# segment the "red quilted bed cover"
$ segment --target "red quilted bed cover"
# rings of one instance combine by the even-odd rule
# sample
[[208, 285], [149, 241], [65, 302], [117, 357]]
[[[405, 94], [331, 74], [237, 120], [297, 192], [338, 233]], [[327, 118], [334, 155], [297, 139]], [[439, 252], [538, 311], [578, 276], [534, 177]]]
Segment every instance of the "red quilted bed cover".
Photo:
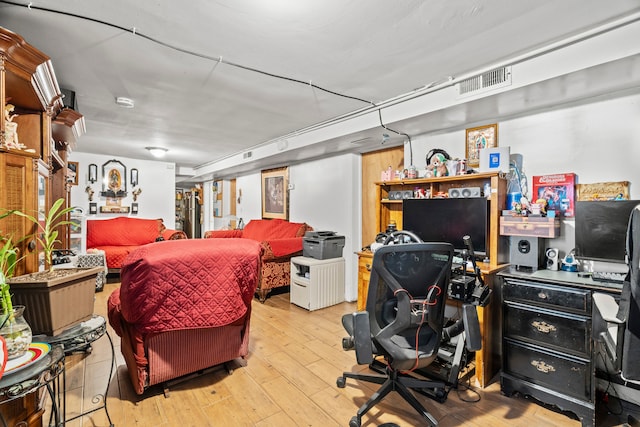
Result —
[[224, 326], [234, 322], [244, 316], [251, 303], [258, 282], [261, 248], [259, 243], [248, 239], [188, 239], [159, 242], [141, 247], [129, 255], [122, 266], [120, 294], [121, 313], [125, 320], [134, 325], [142, 334], [162, 331]]

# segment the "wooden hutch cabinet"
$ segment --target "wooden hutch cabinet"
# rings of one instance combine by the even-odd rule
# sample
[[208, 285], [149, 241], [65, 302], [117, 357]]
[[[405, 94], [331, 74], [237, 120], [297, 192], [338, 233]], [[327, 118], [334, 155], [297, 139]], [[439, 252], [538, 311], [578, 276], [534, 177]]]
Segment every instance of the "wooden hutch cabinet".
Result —
[[389, 197], [393, 194], [407, 194], [409, 198], [413, 198], [415, 188], [426, 190], [424, 192], [434, 198], [440, 195], [448, 195], [450, 189], [468, 189], [472, 188], [479, 189], [482, 193], [486, 189], [490, 191], [489, 201], [490, 203], [489, 214], [488, 256], [493, 267], [509, 261], [506, 245], [500, 243], [501, 237], [499, 231], [499, 219], [502, 211], [506, 205], [506, 178], [498, 172], [450, 176], [437, 178], [411, 179], [377, 182], [376, 189], [378, 205], [376, 209], [376, 222], [379, 231], [384, 231], [389, 223], [394, 222], [398, 230], [402, 230], [402, 198]]
[[[19, 35], [0, 27], [0, 99], [4, 116], [0, 123], [0, 208], [13, 209], [33, 214], [45, 214], [54, 199], [63, 198], [69, 203], [69, 189], [67, 179], [67, 151], [84, 131], [84, 119], [80, 114], [64, 107], [61, 92], [49, 57], [29, 44]], [[0, 229], [4, 235], [11, 235], [15, 241], [35, 231], [35, 226], [26, 219], [11, 215], [0, 222]], [[17, 267], [16, 275], [37, 271], [40, 267], [39, 252], [34, 240], [25, 240], [19, 249], [25, 257]], [[62, 247], [68, 247], [68, 230], [59, 230]]]
[[[53, 200], [63, 198], [69, 203], [69, 190], [67, 176], [67, 157], [68, 149], [84, 131], [84, 121], [81, 115], [72, 110], [64, 108], [62, 97], [49, 57], [30, 45], [20, 36], [0, 26], [0, 101], [4, 115], [0, 123], [0, 208], [41, 215], [47, 212]], [[44, 389], [40, 388], [18, 400], [0, 402], [0, 418], [8, 425], [42, 425]], [[16, 268], [16, 276], [37, 271], [41, 268], [39, 249], [32, 238], [20, 243], [19, 249], [24, 258]], [[29, 221], [14, 214], [0, 221], [0, 232], [16, 241], [35, 232], [35, 226]], [[68, 229], [59, 230], [60, 247], [68, 247]]]
[[[488, 263], [478, 263], [486, 284], [493, 289], [497, 273], [508, 266], [508, 250], [506, 238], [500, 235], [499, 228], [500, 215], [506, 204], [507, 180], [503, 173], [491, 172], [434, 178], [396, 180], [376, 182], [376, 225], [378, 232], [385, 232], [389, 223], [395, 223], [397, 230], [403, 230], [402, 217], [403, 198], [413, 198], [415, 188], [423, 189], [425, 193], [433, 197], [448, 195], [451, 189], [461, 190], [470, 188], [479, 189], [482, 193], [489, 191], [489, 223], [487, 249]], [[493, 300], [487, 307], [479, 307], [478, 312], [482, 336], [482, 350], [476, 352], [476, 379], [481, 387], [485, 387], [500, 368], [500, 307], [499, 296], [494, 291]], [[358, 252], [358, 310], [364, 310], [366, 306], [366, 299], [373, 253], [369, 251]]]

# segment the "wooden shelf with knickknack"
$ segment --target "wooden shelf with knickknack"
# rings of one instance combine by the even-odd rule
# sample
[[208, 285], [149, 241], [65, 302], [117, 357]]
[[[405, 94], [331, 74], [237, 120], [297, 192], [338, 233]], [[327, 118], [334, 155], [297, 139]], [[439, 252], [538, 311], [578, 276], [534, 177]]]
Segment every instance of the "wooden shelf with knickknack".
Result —
[[[0, 27], [0, 101], [4, 116], [0, 123], [0, 207], [28, 212], [46, 213], [55, 199], [64, 198], [69, 203], [69, 184], [67, 178], [67, 162], [69, 152], [85, 129], [82, 115], [65, 107], [50, 59], [47, 55], [30, 45], [19, 35]], [[26, 239], [18, 245], [23, 258], [16, 268], [15, 275], [39, 271], [39, 248], [35, 247], [31, 239]], [[13, 215], [0, 221], [0, 229], [4, 234], [13, 236], [17, 240], [34, 232], [34, 225]], [[69, 230], [67, 225], [59, 231], [60, 249], [69, 248]]]
[[[488, 251], [489, 263], [479, 263], [486, 284], [493, 289], [496, 274], [508, 266], [508, 250], [505, 238], [500, 236], [500, 216], [506, 204], [507, 179], [503, 173], [492, 172], [442, 177], [379, 181], [374, 183], [376, 192], [375, 205], [377, 232], [385, 232], [389, 223], [395, 223], [398, 230], [402, 230], [402, 207], [404, 198], [439, 197], [448, 197], [450, 192], [461, 194], [470, 191], [483, 197], [488, 191], [489, 209]], [[482, 388], [487, 385], [499, 367], [499, 334], [492, 331], [499, 323], [499, 310], [500, 304], [496, 303], [478, 309], [483, 343], [483, 349], [476, 353], [476, 381]], [[358, 294], [357, 309], [363, 311], [366, 307], [366, 300], [373, 255], [371, 251], [362, 251], [358, 254]]]
[[[378, 232], [383, 232], [390, 223], [395, 223], [398, 230], [402, 230], [402, 204], [403, 198], [414, 198], [416, 189], [427, 197], [448, 197], [451, 189], [459, 192], [466, 191], [478, 192], [486, 197], [485, 191], [489, 192], [490, 209], [489, 216], [488, 256], [492, 267], [508, 262], [508, 252], [505, 244], [501, 243], [499, 228], [501, 212], [506, 205], [506, 195], [507, 183], [506, 176], [499, 172], [491, 172], [431, 178], [408, 179], [376, 182], [376, 223]], [[398, 193], [401, 197], [397, 198]]]
[[[0, 121], [0, 207], [11, 210], [18, 210], [28, 213], [45, 213], [52, 204], [52, 183], [56, 177], [54, 165], [63, 170], [66, 165], [52, 164], [55, 148], [53, 144], [52, 121], [64, 107], [49, 57], [29, 44], [19, 35], [0, 27], [0, 103], [4, 117]], [[21, 398], [0, 405], [0, 416], [7, 425], [42, 425], [45, 390], [41, 388]], [[15, 274], [19, 275], [39, 271], [39, 250], [30, 238], [16, 244], [23, 259], [16, 267]], [[35, 231], [33, 223], [15, 215], [0, 220], [0, 229], [4, 235], [13, 236], [15, 242]], [[66, 160], [66, 155], [57, 157]], [[68, 233], [59, 235], [68, 237]]]

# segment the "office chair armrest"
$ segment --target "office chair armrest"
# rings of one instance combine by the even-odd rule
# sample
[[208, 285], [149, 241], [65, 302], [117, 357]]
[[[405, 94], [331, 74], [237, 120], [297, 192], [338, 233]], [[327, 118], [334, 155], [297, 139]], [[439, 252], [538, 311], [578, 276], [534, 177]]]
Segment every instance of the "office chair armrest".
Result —
[[592, 297], [594, 309], [593, 318], [593, 335], [594, 339], [602, 343], [615, 372], [620, 372], [622, 359], [620, 356], [623, 346], [624, 334], [626, 325], [625, 321], [620, 320], [617, 316], [619, 305], [612, 295], [594, 292]]
[[482, 339], [476, 305], [470, 304], [463, 304], [462, 308], [463, 310], [463, 320], [466, 337], [466, 344], [467, 350], [472, 352], [481, 350], [482, 346]]
[[373, 363], [373, 354], [375, 351], [371, 336], [369, 320], [369, 313], [365, 311], [348, 314], [343, 316], [342, 321], [343, 325], [350, 336], [343, 339], [342, 345], [344, 350], [350, 350], [355, 349], [357, 363], [362, 365]]
[[593, 298], [594, 306], [598, 311], [601, 317], [604, 321], [608, 323], [622, 324], [625, 322], [617, 318], [617, 314], [619, 307], [615, 300], [611, 295], [600, 293], [593, 293]]

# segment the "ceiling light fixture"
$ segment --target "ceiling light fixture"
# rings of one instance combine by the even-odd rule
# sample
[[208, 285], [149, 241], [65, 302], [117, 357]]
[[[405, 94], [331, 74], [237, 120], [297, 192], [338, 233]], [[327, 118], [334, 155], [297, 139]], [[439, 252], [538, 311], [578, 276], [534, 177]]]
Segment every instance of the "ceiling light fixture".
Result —
[[117, 97], [115, 103], [119, 106], [125, 108], [134, 108], [134, 100], [129, 98], [123, 97]]
[[165, 156], [165, 155], [168, 151], [168, 149], [161, 147], [145, 147], [151, 154], [153, 156], [157, 158], [161, 158]]

